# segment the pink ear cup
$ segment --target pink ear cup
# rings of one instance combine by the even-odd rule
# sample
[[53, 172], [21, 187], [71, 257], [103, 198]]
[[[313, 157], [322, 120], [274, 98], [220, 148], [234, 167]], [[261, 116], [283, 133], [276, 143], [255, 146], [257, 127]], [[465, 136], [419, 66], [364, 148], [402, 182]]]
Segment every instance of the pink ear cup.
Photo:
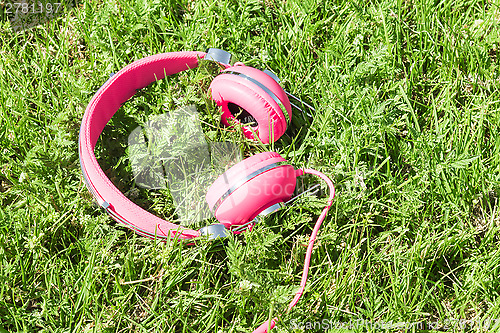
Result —
[[[222, 106], [222, 115], [221, 119], [222, 123], [229, 126], [232, 121], [238, 121], [233, 115], [228, 104], [230, 103], [235, 104], [248, 112], [257, 122], [257, 126], [244, 126], [243, 130], [246, 137], [251, 139], [255, 139], [253, 131], [257, 134], [260, 140], [265, 144], [276, 141], [286, 131], [287, 121], [291, 120], [292, 113], [290, 103], [286, 94], [280, 85], [268, 75], [257, 69], [246, 66], [234, 66], [226, 69], [212, 81], [209, 89], [212, 95], [212, 99], [220, 106]], [[282, 107], [284, 108], [287, 114], [284, 114]]]
[[227, 227], [244, 223], [250, 221], [265, 209], [274, 204], [288, 200], [292, 195], [296, 185], [296, 173], [293, 167], [285, 162], [287, 161], [277, 153], [273, 152], [264, 152], [248, 158], [232, 167], [218, 178], [207, 191], [206, 199], [216, 218]]
[[217, 179], [211, 186], [207, 192], [206, 198], [210, 208], [212, 208], [217, 200], [229, 189], [230, 183], [235, 183], [237, 179], [244, 178], [252, 172], [270, 164], [287, 161], [275, 152], [263, 152], [245, 159], [233, 166], [220, 176]]

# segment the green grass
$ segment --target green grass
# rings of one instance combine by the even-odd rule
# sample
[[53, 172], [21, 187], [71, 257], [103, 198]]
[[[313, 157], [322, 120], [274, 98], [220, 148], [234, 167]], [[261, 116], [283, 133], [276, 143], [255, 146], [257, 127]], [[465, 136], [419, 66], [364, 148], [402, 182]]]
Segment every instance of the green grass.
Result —
[[[141, 57], [163, 52], [218, 47], [231, 52], [248, 65], [275, 70], [286, 89], [316, 106], [313, 125], [303, 127], [293, 145], [286, 137], [271, 147], [256, 146], [234, 137], [247, 155], [258, 150], [277, 150], [297, 166], [315, 168], [329, 175], [336, 184], [337, 196], [315, 247], [306, 293], [292, 312], [283, 315], [275, 332], [289, 332], [291, 324], [329, 320], [333, 322], [422, 322], [427, 330], [437, 321], [442, 325], [462, 320], [465, 331], [480, 331], [500, 317], [500, 218], [498, 200], [500, 193], [500, 121], [499, 88], [500, 7], [498, 1], [392, 1], [370, 2], [348, 1], [161, 1], [157, 0], [111, 1], [84, 1], [60, 17], [41, 26], [14, 33], [5, 19], [0, 26], [0, 299], [0, 327], [9, 332], [250, 332], [271, 315], [283, 313], [300, 279], [307, 238], [326, 199], [307, 197], [293, 206], [264, 220], [253, 232], [231, 238], [224, 246], [201, 242], [195, 246], [154, 242], [123, 228], [94, 207], [80, 177], [77, 142], [79, 126], [86, 105], [110, 73]], [[215, 126], [214, 106], [204, 95], [211, 75], [201, 68], [152, 85], [124, 106], [106, 129], [96, 151], [104, 169], [124, 192], [133, 186], [126, 154], [127, 134], [150, 117], [178, 104], [195, 104]], [[141, 191], [137, 202], [163, 217], [172, 212], [167, 196]], [[223, 135], [217, 127], [204, 126], [217, 139]], [[352, 331], [375, 331], [376, 326], [362, 325]], [[407, 331], [419, 331], [417, 325]]]

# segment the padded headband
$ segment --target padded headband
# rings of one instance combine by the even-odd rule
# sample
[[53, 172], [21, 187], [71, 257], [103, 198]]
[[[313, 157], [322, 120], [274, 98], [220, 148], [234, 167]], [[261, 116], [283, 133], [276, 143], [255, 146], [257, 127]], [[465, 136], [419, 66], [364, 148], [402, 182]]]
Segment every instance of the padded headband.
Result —
[[154, 82], [163, 78], [198, 66], [198, 60], [204, 58], [207, 53], [190, 51], [188, 52], [176, 52], [153, 55], [136, 61], [128, 65], [112, 76], [97, 92], [90, 101], [82, 120], [79, 137], [79, 150], [80, 162], [84, 180], [88, 188], [99, 205], [106, 210], [108, 214], [117, 221], [125, 224], [140, 234], [151, 237], [165, 238], [176, 237], [180, 239], [191, 239], [200, 235], [199, 231], [192, 230], [164, 220], [139, 207], [122, 194], [107, 177], [99, 165], [93, 152], [99, 137], [107, 123], [121, 106], [139, 90]]

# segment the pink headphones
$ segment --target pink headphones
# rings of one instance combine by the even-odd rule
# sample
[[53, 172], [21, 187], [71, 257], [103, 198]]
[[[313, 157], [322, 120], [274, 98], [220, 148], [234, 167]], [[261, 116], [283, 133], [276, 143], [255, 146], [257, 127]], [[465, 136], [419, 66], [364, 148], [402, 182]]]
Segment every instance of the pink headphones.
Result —
[[[122, 104], [144, 87], [167, 76], [197, 67], [200, 59], [215, 61], [224, 68], [210, 85], [211, 97], [222, 109], [221, 122], [228, 126], [239, 121], [234, 114], [243, 108], [251, 121], [241, 125], [246, 138], [259, 140], [266, 144], [275, 141], [284, 134], [292, 116], [291, 105], [286, 93], [278, 83], [274, 74], [240, 64], [229, 66], [231, 54], [217, 49], [210, 49], [206, 52], [176, 52], [153, 55], [131, 63], [112, 76], [97, 92], [90, 101], [82, 120], [79, 139], [79, 155], [84, 182], [98, 204], [114, 219], [144, 236], [162, 239], [168, 238], [191, 239], [204, 235], [211, 239], [227, 236], [228, 231], [238, 232], [247, 227], [251, 229], [258, 216], [267, 214], [280, 208], [292, 195], [295, 189], [296, 177], [306, 173], [313, 174], [325, 180], [330, 189], [330, 197], [312, 232], [306, 256], [301, 286], [289, 308], [296, 304], [304, 289], [314, 240], [334, 198], [334, 189], [332, 181], [320, 172], [308, 169], [295, 169], [277, 153], [267, 152], [257, 154], [235, 165], [219, 177], [207, 191], [206, 198], [208, 205], [220, 223], [196, 230], [192, 230], [164, 220], [140, 208], [121, 193], [107, 177], [97, 162], [94, 151], [97, 141], [105, 126]], [[276, 318], [260, 326], [255, 332], [266, 332], [275, 325]]]

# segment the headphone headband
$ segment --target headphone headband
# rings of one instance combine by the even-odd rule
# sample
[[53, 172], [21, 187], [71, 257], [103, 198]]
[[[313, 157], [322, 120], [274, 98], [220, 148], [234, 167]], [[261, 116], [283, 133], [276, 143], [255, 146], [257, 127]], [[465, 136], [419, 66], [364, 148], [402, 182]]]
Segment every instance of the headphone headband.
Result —
[[80, 163], [84, 180], [88, 188], [99, 205], [107, 211], [109, 215], [119, 222], [124, 223], [140, 234], [152, 237], [167, 238], [176, 236], [181, 239], [190, 239], [200, 235], [199, 231], [191, 230], [164, 220], [137, 206], [118, 190], [105, 174], [99, 165], [95, 156], [94, 151], [97, 141], [107, 123], [121, 106], [139, 90], [154, 82], [163, 78], [198, 66], [198, 60], [204, 58], [208, 53], [189, 51], [158, 54], [138, 60], [128, 65], [112, 76], [97, 92], [90, 101], [82, 120], [79, 137], [79, 149]]

